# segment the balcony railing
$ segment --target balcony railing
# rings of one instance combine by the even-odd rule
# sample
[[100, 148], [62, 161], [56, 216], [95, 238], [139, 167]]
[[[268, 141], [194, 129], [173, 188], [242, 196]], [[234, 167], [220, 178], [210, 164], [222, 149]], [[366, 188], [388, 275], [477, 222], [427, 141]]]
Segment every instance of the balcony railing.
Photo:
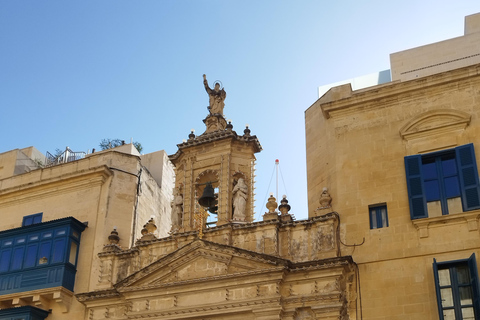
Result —
[[46, 153], [45, 166], [46, 167], [54, 166], [60, 164], [78, 160], [85, 158], [86, 153], [84, 152], [75, 152], [70, 149], [71, 148], [66, 147], [65, 151], [59, 154], [55, 155], [52, 154], [48, 152]]

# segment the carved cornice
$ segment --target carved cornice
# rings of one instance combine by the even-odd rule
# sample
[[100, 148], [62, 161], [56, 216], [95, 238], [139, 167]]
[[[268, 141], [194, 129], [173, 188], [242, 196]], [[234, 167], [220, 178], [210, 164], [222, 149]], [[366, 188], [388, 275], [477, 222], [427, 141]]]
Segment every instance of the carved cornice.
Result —
[[229, 139], [236, 141], [243, 142], [249, 144], [253, 147], [255, 153], [261, 152], [262, 148], [258, 139], [255, 135], [246, 135], [240, 136], [234, 131], [223, 130], [219, 130], [213, 132], [205, 133], [199, 136], [177, 145], [178, 149], [176, 153], [172, 155], [169, 155], [169, 158], [174, 164], [176, 160], [178, 160], [184, 149], [196, 146], [198, 146], [218, 141]]
[[[243, 272], [239, 272], [228, 274], [199, 278], [179, 281], [166, 282], [162, 283], [155, 283], [147, 285], [141, 286], [122, 287], [117, 289], [120, 293], [139, 291], [152, 289], [165, 288], [177, 286], [181, 286], [202, 283], [214, 283], [211, 281], [216, 281], [233, 279], [237, 279], [243, 277], [250, 277], [257, 275], [268, 274], [270, 277], [268, 281], [272, 282], [277, 279], [272, 277], [274, 272], [282, 272], [287, 268], [282, 266], [267, 269], [251, 270]], [[193, 290], [189, 290], [188, 293], [194, 292]], [[200, 286], [198, 290], [203, 290]], [[265, 283], [265, 280], [260, 281]]]
[[75, 298], [76, 297], [78, 301], [83, 303], [91, 300], [102, 299], [111, 298], [115, 298], [120, 296], [120, 293], [115, 289], [108, 289], [106, 290], [99, 290], [91, 292], [75, 294]]
[[113, 175], [112, 171], [107, 166], [103, 165], [101, 166], [84, 170], [80, 170], [65, 174], [55, 176], [51, 178], [44, 179], [40, 178], [33, 181], [22, 184], [1, 188], [6, 183], [5, 179], [0, 186], [0, 205], [0, 206], [15, 202], [16, 204], [35, 199], [43, 199], [53, 194], [57, 195], [63, 192], [67, 192], [103, 184], [107, 178]]
[[127, 315], [127, 319], [139, 319], [143, 318], [166, 317], [168, 316], [174, 318], [178, 315], [178, 319], [184, 319], [185, 315], [189, 317], [200, 313], [204, 316], [219, 314], [223, 314], [235, 311], [236, 312], [248, 311], [251, 312], [253, 307], [262, 307], [268, 305], [279, 305], [281, 299], [279, 298], [254, 299], [233, 303], [218, 303], [211, 305], [196, 306], [187, 308], [177, 308], [167, 311], [160, 311], [152, 312], [147, 311], [136, 313], [136, 314], [132, 312]]
[[334, 115], [346, 110], [357, 111], [356, 109], [361, 109], [368, 105], [377, 106], [385, 106], [386, 103], [398, 103], [398, 96], [409, 93], [419, 92], [431, 88], [436, 88], [441, 91], [442, 86], [454, 82], [464, 81], [474, 77], [479, 77], [480, 73], [479, 64], [470, 66], [412, 80], [399, 82], [401, 81], [392, 82], [351, 92], [343, 98], [336, 100], [325, 101], [325, 98], [321, 97], [310, 107], [320, 107], [326, 119], [328, 119]]

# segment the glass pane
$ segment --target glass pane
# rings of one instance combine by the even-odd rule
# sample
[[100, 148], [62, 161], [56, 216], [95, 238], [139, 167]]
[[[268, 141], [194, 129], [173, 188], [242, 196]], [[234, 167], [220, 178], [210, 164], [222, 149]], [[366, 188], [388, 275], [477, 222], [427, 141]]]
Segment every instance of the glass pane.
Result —
[[12, 249], [8, 249], [1, 252], [0, 257], [0, 272], [4, 272], [8, 271], [10, 262], [11, 250]]
[[27, 254], [26, 254], [24, 267], [26, 268], [30, 267], [34, 267], [36, 263], [37, 251], [38, 245], [36, 244], [32, 244], [34, 245], [29, 245], [27, 248]]
[[23, 264], [24, 252], [25, 248], [23, 247], [17, 247], [19, 248], [15, 248], [13, 253], [12, 270], [16, 270], [21, 269]]
[[442, 171], [444, 176], [449, 176], [458, 174], [457, 173], [456, 166], [456, 162], [454, 158], [453, 159], [443, 160], [442, 161]]
[[69, 258], [69, 262], [74, 265], [76, 264], [76, 259], [77, 249], [78, 245], [74, 242], [72, 240], [71, 244]]
[[425, 181], [425, 193], [427, 202], [429, 201], [433, 201], [440, 200], [440, 196], [438, 180], [432, 180], [430, 181]]
[[474, 311], [473, 307], [468, 307], [470, 308], [462, 308], [462, 314], [463, 320], [474, 320]]
[[433, 179], [437, 178], [437, 170], [435, 162], [431, 162], [433, 163], [426, 163], [422, 164], [422, 172], [423, 178], [427, 180], [429, 179]]
[[48, 264], [50, 261], [51, 247], [51, 243], [50, 241], [48, 242], [43, 242], [40, 247], [38, 258], [39, 264]]
[[449, 177], [444, 179], [445, 188], [446, 196], [447, 198], [451, 198], [460, 196], [460, 192], [459, 181], [457, 176], [452, 176], [454, 177]]
[[441, 289], [442, 307], [452, 307], [453, 305], [453, 301], [452, 292], [451, 288], [443, 288], [445, 289]]
[[454, 310], [452, 309], [448, 310], [443, 310], [444, 318], [444, 320], [456, 320], [455, 317]]
[[374, 209], [370, 209], [371, 228], [372, 229], [376, 229], [377, 227], [376, 210]]
[[470, 284], [470, 273], [468, 265], [460, 265], [462, 266], [457, 266], [456, 269], [458, 281], [459, 284]]
[[64, 262], [65, 246], [65, 239], [59, 239], [54, 242], [53, 255], [53, 263], [58, 262]]
[[442, 286], [447, 286], [451, 284], [450, 279], [450, 270], [448, 269], [440, 269], [442, 270], [438, 270], [439, 281], [439, 285]]
[[470, 286], [465, 286], [467, 287], [459, 287], [459, 289], [461, 305], [471, 305], [473, 304], [472, 297], [472, 291]]
[[388, 226], [387, 217], [386, 208], [381, 208], [380, 211], [382, 222], [382, 227], [386, 227]]

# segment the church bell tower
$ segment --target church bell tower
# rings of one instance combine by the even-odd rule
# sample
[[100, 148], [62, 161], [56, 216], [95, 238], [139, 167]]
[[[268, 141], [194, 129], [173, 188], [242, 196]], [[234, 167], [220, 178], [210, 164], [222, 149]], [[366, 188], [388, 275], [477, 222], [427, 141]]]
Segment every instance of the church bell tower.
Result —
[[[204, 85], [209, 97], [208, 115], [203, 121], [206, 126], [205, 132], [198, 136], [191, 132], [187, 141], [177, 145], [178, 151], [169, 157], [175, 168], [176, 177], [172, 215], [172, 232], [179, 232], [195, 230], [195, 216], [201, 209], [198, 201], [204, 195], [208, 197], [214, 197], [214, 202], [209, 209], [210, 213], [210, 221], [218, 226], [230, 223], [246, 223], [253, 222], [255, 153], [261, 152], [262, 148], [256, 136], [250, 134], [250, 130], [247, 125], [241, 136], [234, 131], [232, 123], [226, 121], [223, 112], [226, 93], [218, 81], [211, 90], [204, 74]], [[204, 204], [210, 202], [200, 201]]]

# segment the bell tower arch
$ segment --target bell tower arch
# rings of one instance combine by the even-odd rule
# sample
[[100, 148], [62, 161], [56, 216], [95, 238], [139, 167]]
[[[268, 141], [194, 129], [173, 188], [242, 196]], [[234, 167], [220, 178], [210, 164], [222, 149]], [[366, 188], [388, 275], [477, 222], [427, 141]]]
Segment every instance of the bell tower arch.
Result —
[[208, 182], [214, 187], [217, 204], [217, 225], [232, 223], [244, 223], [253, 222], [255, 153], [261, 152], [262, 148], [256, 136], [250, 134], [250, 129], [246, 127], [241, 136], [234, 131], [232, 123], [226, 121], [223, 114], [224, 102], [227, 94], [217, 81], [214, 85], [214, 89], [210, 88], [204, 74], [204, 85], [209, 97], [208, 115], [203, 121], [206, 126], [205, 132], [198, 136], [191, 132], [187, 141], [177, 145], [178, 151], [169, 157], [175, 168], [176, 177], [175, 189], [183, 198], [182, 210], [172, 210], [178, 217], [172, 217], [172, 221], [180, 221], [180, 225], [176, 226], [178, 231], [189, 231], [194, 230], [194, 213], [199, 210], [198, 199], [202, 196]]

